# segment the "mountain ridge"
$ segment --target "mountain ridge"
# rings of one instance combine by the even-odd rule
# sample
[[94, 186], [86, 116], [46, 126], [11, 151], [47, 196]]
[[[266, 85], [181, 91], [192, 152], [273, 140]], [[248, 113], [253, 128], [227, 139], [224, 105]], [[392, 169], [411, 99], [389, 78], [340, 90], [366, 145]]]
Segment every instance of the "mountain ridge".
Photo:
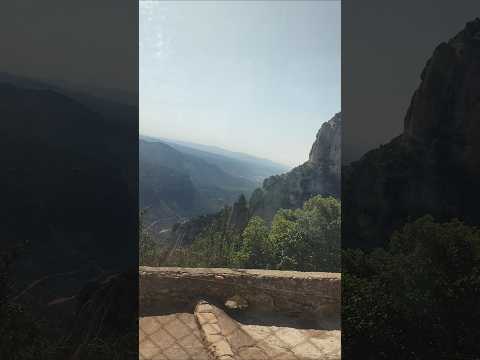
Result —
[[229, 150], [221, 147], [213, 145], [209, 145], [193, 142], [168, 138], [151, 136], [142, 134], [140, 134], [140, 138], [149, 139], [152, 141], [161, 141], [167, 143], [176, 144], [198, 149], [215, 154], [221, 155], [226, 154], [230, 154], [233, 156], [237, 156], [248, 159], [255, 160], [266, 161], [279, 166], [288, 166], [283, 164], [276, 162], [267, 158], [261, 157], [238, 151]]
[[252, 214], [259, 216], [270, 222], [277, 210], [281, 208], [293, 209], [302, 207], [304, 202], [315, 195], [333, 196], [339, 198], [340, 194], [341, 150], [341, 113], [339, 112], [321, 126], [317, 133], [316, 138], [311, 148], [308, 160], [303, 164], [296, 167], [287, 173], [265, 179], [261, 188], [255, 190], [250, 200], [249, 204]]
[[403, 133], [388, 143], [367, 153], [359, 160], [344, 168], [342, 181], [344, 214], [343, 219], [343, 242], [346, 246], [368, 248], [384, 245], [391, 233], [407, 222], [429, 213], [441, 221], [459, 218], [468, 223], [479, 223], [480, 217], [477, 208], [480, 198], [480, 102], [480, 22], [478, 18], [468, 23], [454, 38], [438, 45], [422, 71], [419, 85], [413, 94], [410, 105], [405, 116]]
[[[0, 189], [3, 189], [0, 211], [3, 220], [0, 229], [5, 249], [12, 248], [28, 243], [15, 265], [15, 282], [19, 287], [39, 276], [81, 269], [82, 274], [77, 277], [86, 280], [91, 274], [92, 263], [102, 263], [107, 269], [123, 269], [137, 246], [130, 241], [137, 233], [136, 179], [137, 146], [135, 130], [137, 123], [134, 111], [122, 121], [117, 121], [114, 115], [106, 116], [78, 99], [49, 88], [38, 89], [26, 88], [7, 82], [0, 82], [2, 126], [0, 130], [3, 139], [0, 145], [0, 162], [4, 171], [0, 180]], [[58, 281], [49, 285], [47, 297], [77, 290], [78, 282]]]
[[323, 123], [311, 148], [309, 160], [286, 173], [279, 175], [275, 175], [265, 179], [262, 186], [254, 190], [248, 202], [242, 194], [230, 207], [225, 208], [218, 213], [207, 216], [202, 216], [174, 226], [170, 235], [170, 241], [181, 238], [183, 244], [189, 244], [205, 229], [210, 225], [218, 221], [226, 215], [228, 219], [227, 228], [237, 232], [241, 232], [251, 217], [258, 216], [269, 222], [280, 208], [289, 209], [302, 208], [305, 201], [316, 195], [331, 196], [338, 198], [340, 194], [340, 172], [341, 150], [340, 146], [341, 124], [341, 113], [337, 113], [328, 121]]
[[[139, 145], [140, 199], [140, 208], [151, 207], [147, 214], [149, 221], [158, 221], [167, 216], [161, 211], [161, 207], [169, 208], [171, 212], [176, 213], [176, 220], [218, 211], [224, 206], [230, 204], [242, 193], [251, 193], [257, 184], [247, 179], [233, 176], [215, 164], [207, 162], [201, 157], [179, 151], [173, 147], [160, 141], [149, 142], [141, 139]], [[172, 225], [177, 221], [159, 221], [164, 226]], [[177, 179], [177, 185], [171, 178]], [[170, 214], [169, 218], [175, 220]]]
[[[199, 155], [202, 153], [204, 158], [209, 158], [213, 161], [231, 162], [230, 171], [232, 175], [239, 176], [238, 172], [244, 173], [244, 171], [249, 171], [247, 174], [251, 180], [260, 181], [269, 176], [275, 173], [282, 173], [289, 170], [288, 166], [275, 162], [269, 159], [257, 157], [246, 153], [237, 152], [214, 146], [164, 138], [140, 135], [141, 139], [148, 141], [158, 142], [159, 141], [167, 144], [181, 151]], [[244, 166], [239, 169], [238, 164], [240, 163], [248, 164], [248, 167]], [[236, 169], [234, 162], [237, 165]]]

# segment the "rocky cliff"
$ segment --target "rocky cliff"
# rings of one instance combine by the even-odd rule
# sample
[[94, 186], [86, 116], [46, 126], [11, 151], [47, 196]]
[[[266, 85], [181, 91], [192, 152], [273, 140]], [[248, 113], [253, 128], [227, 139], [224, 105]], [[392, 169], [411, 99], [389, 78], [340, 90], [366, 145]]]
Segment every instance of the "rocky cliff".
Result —
[[480, 221], [480, 214], [476, 209], [480, 196], [480, 18], [468, 23], [464, 29], [449, 41], [438, 46], [427, 63], [421, 75], [421, 82], [413, 96], [405, 118], [403, 133], [389, 143], [368, 153], [358, 161], [345, 168], [343, 172], [343, 225], [342, 229], [344, 246], [369, 247], [382, 245], [392, 231], [407, 221], [428, 213], [441, 220], [457, 217], [472, 223]]
[[305, 201], [316, 195], [340, 197], [341, 145], [341, 113], [337, 113], [333, 118], [323, 124], [317, 134], [316, 139], [311, 149], [308, 161], [285, 174], [272, 176], [264, 180], [262, 187], [255, 190], [247, 203], [243, 195], [230, 207], [226, 207], [216, 214], [201, 216], [180, 224], [175, 225], [169, 235], [170, 242], [177, 244], [190, 244], [203, 230], [212, 225], [230, 231], [241, 233], [252, 216], [260, 216], [269, 223], [279, 208], [292, 209], [301, 208]]
[[337, 113], [333, 118], [323, 124], [317, 134], [316, 139], [311, 149], [308, 161], [285, 174], [270, 177], [263, 182], [263, 186], [254, 192], [250, 200], [250, 208], [251, 214], [260, 216], [269, 222], [279, 208], [300, 208], [307, 199], [319, 194], [340, 197], [341, 141], [341, 113]]

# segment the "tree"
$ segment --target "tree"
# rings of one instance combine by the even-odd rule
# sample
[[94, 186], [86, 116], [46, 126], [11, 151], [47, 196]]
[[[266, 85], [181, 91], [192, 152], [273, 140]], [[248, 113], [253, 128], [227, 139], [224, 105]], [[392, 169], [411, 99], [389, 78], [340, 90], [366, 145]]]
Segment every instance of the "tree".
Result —
[[303, 210], [299, 214], [299, 224], [304, 233], [307, 255], [303, 260], [305, 264], [305, 270], [314, 271], [320, 271], [341, 272], [341, 206], [339, 201], [332, 197], [315, 196], [307, 201], [304, 205]]
[[264, 220], [257, 216], [253, 216], [248, 223], [241, 236], [241, 247], [239, 251], [234, 254], [233, 264], [238, 267], [257, 268], [263, 268], [268, 267], [269, 250], [267, 247], [267, 241], [269, 230]]
[[279, 210], [273, 220], [269, 239], [270, 247], [273, 252], [275, 267], [284, 270], [319, 271], [325, 271], [336, 272], [340, 271], [340, 240], [341, 214], [339, 201], [331, 197], [316, 196], [305, 202], [303, 209], [291, 210]]
[[297, 221], [298, 219], [298, 211], [281, 209], [276, 214], [273, 220], [270, 234], [268, 240], [270, 250], [271, 248], [274, 261], [274, 268], [284, 270], [301, 270], [302, 265], [301, 261], [305, 251], [305, 239]]
[[345, 252], [343, 258], [343, 285], [342, 324], [345, 336], [342, 342], [345, 355], [371, 359], [384, 359], [397, 358], [400, 353], [404, 359], [428, 359], [432, 358], [459, 359], [475, 358], [480, 352], [478, 325], [480, 318], [480, 231], [457, 220], [437, 224], [431, 216], [424, 216], [413, 223], [409, 223], [392, 235], [387, 249], [377, 249], [367, 254], [358, 250]]
[[223, 267], [236, 267], [308, 271], [325, 271], [336, 272], [340, 271], [340, 231], [341, 217], [340, 202], [332, 197], [316, 196], [307, 201], [302, 209], [281, 209], [277, 211], [270, 229], [263, 219], [257, 216], [250, 218], [246, 226], [231, 226], [232, 221], [238, 225], [237, 219], [232, 214], [247, 214], [246, 201], [242, 195], [232, 209], [227, 208], [217, 214], [215, 218], [196, 238], [191, 245], [175, 251], [169, 259], [169, 264], [180, 266]]

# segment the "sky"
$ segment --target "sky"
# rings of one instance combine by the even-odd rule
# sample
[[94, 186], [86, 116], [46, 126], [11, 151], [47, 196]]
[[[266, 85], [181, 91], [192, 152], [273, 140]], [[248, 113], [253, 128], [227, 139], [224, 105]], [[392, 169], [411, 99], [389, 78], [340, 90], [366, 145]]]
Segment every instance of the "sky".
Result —
[[340, 1], [211, 1], [141, 1], [139, 13], [139, 54], [140, 134], [217, 146], [266, 158], [291, 166], [298, 165], [307, 159], [310, 148], [321, 125], [340, 110], [341, 70], [341, 40]]
[[0, 16], [0, 42], [1, 46], [0, 71], [47, 81], [61, 81], [98, 88], [109, 88], [134, 93], [138, 92], [138, 7], [136, 1], [126, 0], [105, 0], [99, 1], [91, 0], [75, 1], [53, 0], [24, 0], [20, 1], [3, 1]]

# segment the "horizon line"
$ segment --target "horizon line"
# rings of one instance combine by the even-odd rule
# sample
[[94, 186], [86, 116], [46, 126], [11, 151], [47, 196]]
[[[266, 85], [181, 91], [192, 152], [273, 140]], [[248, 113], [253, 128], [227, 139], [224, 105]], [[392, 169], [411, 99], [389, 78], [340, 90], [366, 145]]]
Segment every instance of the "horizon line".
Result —
[[[207, 144], [189, 140], [167, 137], [156, 135], [151, 135], [143, 133], [139, 131], [139, 137], [143, 136], [145, 137], [149, 137], [163, 141], [164, 140], [175, 142], [181, 142], [194, 145], [205, 146], [219, 149], [220, 150], [226, 151], [237, 154], [249, 156], [256, 159], [266, 161], [272, 162], [273, 164], [285, 167], [289, 169], [301, 165], [297, 163], [293, 164], [286, 164], [286, 163], [271, 159], [267, 157], [259, 155], [254, 155], [250, 153], [242, 151], [234, 150], [227, 147], [216, 145]], [[198, 150], [202, 151], [209, 152], [207, 150]]]

